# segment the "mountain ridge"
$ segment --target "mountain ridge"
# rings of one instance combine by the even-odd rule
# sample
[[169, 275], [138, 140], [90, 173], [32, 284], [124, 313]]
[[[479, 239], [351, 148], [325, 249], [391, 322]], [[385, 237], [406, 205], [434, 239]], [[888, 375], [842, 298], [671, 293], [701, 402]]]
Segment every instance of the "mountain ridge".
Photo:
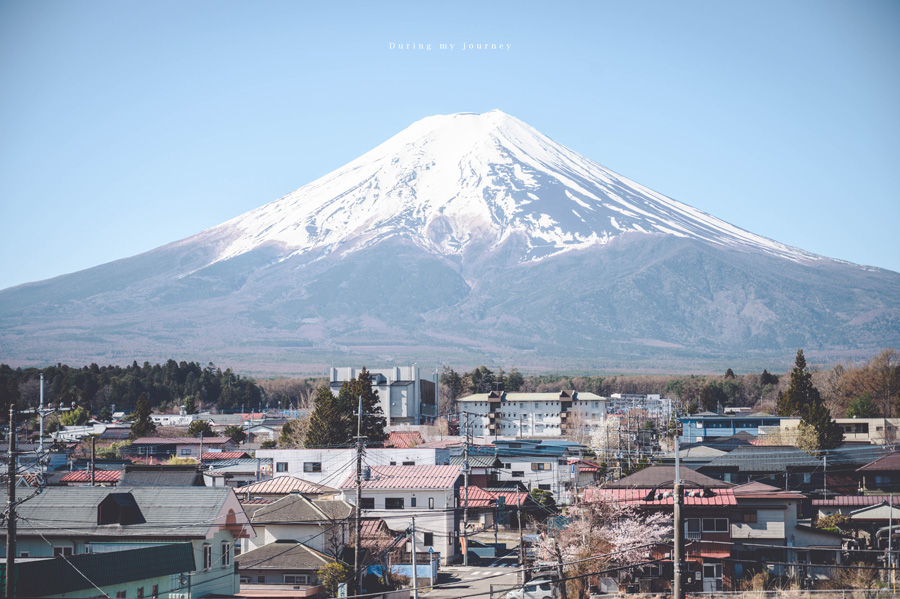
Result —
[[613, 364], [654, 369], [745, 362], [761, 369], [789, 361], [799, 346], [809, 355], [860, 356], [900, 342], [900, 274], [816, 255], [761, 237], [658, 193], [602, 167], [500, 111], [440, 116], [424, 118], [351, 162], [281, 198], [190, 237], [138, 255], [63, 276], [0, 291], [0, 361], [27, 363], [208, 357], [253, 369], [281, 371], [323, 361], [499, 363], [541, 369], [548, 366], [594, 369]]

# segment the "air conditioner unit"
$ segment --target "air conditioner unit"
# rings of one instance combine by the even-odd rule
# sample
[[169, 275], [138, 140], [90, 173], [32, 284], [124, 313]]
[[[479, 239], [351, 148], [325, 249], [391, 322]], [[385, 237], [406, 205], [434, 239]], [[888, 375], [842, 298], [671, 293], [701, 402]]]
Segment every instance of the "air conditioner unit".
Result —
[[700, 436], [698, 436], [695, 441], [698, 443], [702, 443], [704, 441], [704, 437]]

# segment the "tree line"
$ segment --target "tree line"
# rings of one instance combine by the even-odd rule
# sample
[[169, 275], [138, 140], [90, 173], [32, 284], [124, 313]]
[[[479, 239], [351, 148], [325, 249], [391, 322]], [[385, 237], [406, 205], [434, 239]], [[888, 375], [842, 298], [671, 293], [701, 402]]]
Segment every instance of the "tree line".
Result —
[[38, 405], [40, 393], [40, 374], [44, 375], [44, 401], [48, 403], [79, 407], [96, 414], [103, 410], [133, 410], [143, 393], [151, 407], [160, 412], [185, 405], [192, 414], [204, 410], [227, 412], [255, 410], [264, 405], [267, 399], [263, 390], [253, 379], [241, 377], [229, 368], [223, 371], [211, 362], [205, 368], [195, 362], [177, 362], [170, 359], [165, 364], [133, 363], [129, 366], [101, 366], [93, 364], [79, 368], [61, 364], [40, 369], [36, 368], [16, 369], [0, 363], [0, 418], [7, 421], [10, 403], [21, 409]]

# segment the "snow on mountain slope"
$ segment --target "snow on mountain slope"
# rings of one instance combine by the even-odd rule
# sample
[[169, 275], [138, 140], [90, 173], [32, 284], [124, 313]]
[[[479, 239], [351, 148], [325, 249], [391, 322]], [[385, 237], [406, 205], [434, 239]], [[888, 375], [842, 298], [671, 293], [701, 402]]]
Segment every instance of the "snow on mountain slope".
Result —
[[476, 240], [492, 249], [513, 235], [524, 235], [526, 249], [520, 261], [537, 260], [564, 251], [602, 244], [623, 233], [634, 232], [694, 238], [718, 245], [759, 250], [794, 260], [814, 260], [820, 257], [745, 231], [682, 203], [666, 197], [609, 170], [550, 139], [518, 119], [496, 110], [481, 114], [466, 113], [433, 116], [421, 120], [345, 166], [277, 200], [184, 241], [215, 243], [218, 261], [229, 259], [264, 245], [280, 245], [284, 258], [312, 251], [319, 253], [352, 251], [391, 236], [402, 236], [439, 255], [460, 255]]

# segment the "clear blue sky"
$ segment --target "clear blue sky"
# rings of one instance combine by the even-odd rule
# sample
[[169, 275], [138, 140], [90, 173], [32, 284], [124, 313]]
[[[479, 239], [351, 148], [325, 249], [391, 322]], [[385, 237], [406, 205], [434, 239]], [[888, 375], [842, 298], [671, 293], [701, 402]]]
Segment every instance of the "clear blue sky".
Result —
[[[883, 0], [699, 2], [685, 1], [316, 3], [300, 1], [69, 1], [1, 0], [0, 5], [0, 288], [59, 275], [143, 252], [193, 234], [273, 200], [346, 163], [426, 115], [499, 108], [588, 157], [651, 188], [759, 234], [827, 256], [900, 271], [900, 2]], [[509, 44], [509, 50], [461, 51], [463, 43]], [[432, 44], [431, 51], [390, 49], [390, 44]], [[455, 44], [455, 50], [438, 50], [441, 43]]]

